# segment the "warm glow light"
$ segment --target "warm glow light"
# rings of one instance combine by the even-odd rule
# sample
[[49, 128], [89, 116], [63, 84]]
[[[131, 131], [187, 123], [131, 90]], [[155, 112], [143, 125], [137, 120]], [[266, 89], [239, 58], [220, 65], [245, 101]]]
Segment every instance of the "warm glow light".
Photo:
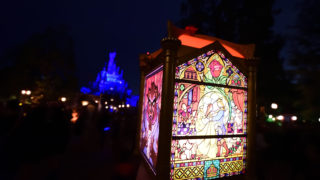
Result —
[[110, 99], [113, 103], [114, 99], [113, 98]]
[[271, 106], [272, 109], [277, 109], [278, 107], [279, 106], [275, 103], [272, 103]]
[[118, 107], [121, 108], [123, 106], [119, 105]]
[[181, 42], [182, 45], [188, 46], [196, 48], [201, 48], [206, 46], [214, 42], [214, 41], [207, 40], [196, 37], [190, 35], [184, 34], [183, 34], [178, 37], [178, 38]]
[[110, 108], [108, 107], [110, 106], [105, 106], [106, 109]]
[[24, 104], [20, 102], [19, 105], [20, 106], [22, 106]]
[[116, 110], [117, 110], [117, 107], [114, 106], [113, 109]]
[[292, 116], [291, 119], [292, 121], [296, 121], [297, 120], [297, 116]]
[[96, 101], [94, 102], [98, 104], [100, 102], [98, 100], [94, 100]]
[[21, 94], [25, 95], [23, 94], [26, 94], [26, 92], [27, 91], [23, 90], [22, 89]]
[[78, 113], [74, 110], [73, 109], [72, 115], [71, 122], [74, 123], [78, 120]]
[[279, 115], [278, 117], [277, 115], [277, 120], [282, 120], [280, 121], [284, 120], [284, 116], [283, 115]]
[[[208, 40], [204, 39], [189, 35], [185, 34], [183, 34], [178, 37], [178, 38], [181, 42], [181, 44], [187, 46], [197, 48], [199, 49], [204, 47], [208, 45], [213, 43], [215, 41], [211, 40]], [[244, 56], [234, 49], [229, 46], [225, 45], [226, 44], [221, 43], [224, 48], [233, 56], [235, 57], [244, 58]]]
[[31, 93], [31, 91], [29, 90], [27, 90], [25, 91], [26, 95], [30, 95]]
[[82, 106], [86, 106], [90, 103], [88, 101], [82, 101]]
[[268, 118], [272, 118], [274, 116], [270, 114], [268, 117]]
[[126, 105], [122, 104], [122, 108], [126, 107], [124, 106]]
[[320, 123], [320, 118], [318, 120]]
[[231, 54], [231, 55], [235, 57], [244, 58], [244, 56], [239, 53], [239, 52], [228, 46], [224, 44], [221, 45]]
[[59, 99], [63, 102], [67, 102], [65, 101], [67, 100], [66, 97], [61, 97], [61, 99]]
[[106, 102], [105, 100], [105, 105], [108, 104], [107, 100]]
[[130, 104], [127, 104], [126, 107], [129, 108], [130, 106]]

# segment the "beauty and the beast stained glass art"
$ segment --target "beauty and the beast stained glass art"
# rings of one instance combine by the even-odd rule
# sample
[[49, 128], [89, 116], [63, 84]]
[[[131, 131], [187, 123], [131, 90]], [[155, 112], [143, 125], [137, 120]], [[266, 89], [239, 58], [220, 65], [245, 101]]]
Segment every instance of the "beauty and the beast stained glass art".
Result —
[[247, 87], [247, 78], [241, 73], [237, 67], [232, 64], [230, 60], [226, 58], [224, 54], [220, 51], [216, 52], [212, 50], [186, 62], [178, 66], [177, 66], [175, 75], [176, 79], [204, 82], [211, 83], [241, 87]]
[[143, 101], [143, 109], [141, 125], [140, 148], [144, 155], [147, 160], [152, 167], [155, 168], [157, 163], [158, 149], [159, 125], [160, 115], [161, 101], [162, 83], [162, 79], [163, 75], [162, 66], [146, 76], [145, 81]]
[[173, 113], [171, 155], [171, 179], [212, 179], [241, 174], [245, 173], [246, 161], [246, 145], [247, 123], [247, 79], [244, 74], [227, 59], [222, 52], [212, 50], [186, 62], [176, 67]]
[[246, 147], [246, 137], [235, 137], [231, 138], [219, 138], [197, 139], [172, 140], [171, 157], [171, 179], [192, 179], [196, 178], [203, 179], [212, 179], [239, 174], [243, 174], [245, 171], [246, 155], [245, 157]]
[[238, 157], [243, 156], [243, 151], [245, 146], [246, 138], [244, 137], [232, 137], [228, 138], [217, 138], [195, 139], [188, 139], [172, 140], [172, 157], [176, 163], [186, 162], [191, 160], [202, 161], [210, 160], [215, 159]]
[[246, 134], [247, 105], [247, 91], [242, 89], [227, 88], [201, 85], [186, 83], [175, 83], [175, 90], [174, 107], [173, 118], [173, 136], [186, 136], [221, 135]]

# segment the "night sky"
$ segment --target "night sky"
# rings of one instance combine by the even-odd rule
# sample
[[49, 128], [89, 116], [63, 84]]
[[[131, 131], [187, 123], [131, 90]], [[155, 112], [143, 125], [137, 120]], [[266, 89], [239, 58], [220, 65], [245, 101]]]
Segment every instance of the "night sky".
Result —
[[[29, 1], [7, 1], [0, 8], [0, 56], [8, 49], [22, 43], [35, 33], [43, 33], [47, 27], [56, 27], [60, 25], [66, 25], [71, 36], [73, 37], [75, 46], [75, 57], [80, 85], [87, 85], [89, 81], [94, 81], [98, 72], [101, 70], [108, 56], [108, 52], [113, 51], [117, 51], [116, 63], [124, 72], [124, 77], [133, 91], [138, 95], [139, 85], [139, 70], [138, 55], [142, 53], [151, 52], [160, 48], [160, 40], [166, 36], [166, 20], [179, 21], [181, 0], [172, 1], [168, 0], [150, 1], [146, 0], [134, 1], [125, 0], [111, 1], [106, 0], [102, 1], [93, 0], [85, 2], [73, 0], [56, 0], [51, 2], [39, 0], [31, 0]], [[286, 33], [288, 27], [293, 21], [294, 17], [293, 8], [293, 3], [286, 5], [286, 0], [276, 2], [276, 8], [283, 9], [282, 13], [276, 16], [275, 25], [274, 29], [280, 33]]]

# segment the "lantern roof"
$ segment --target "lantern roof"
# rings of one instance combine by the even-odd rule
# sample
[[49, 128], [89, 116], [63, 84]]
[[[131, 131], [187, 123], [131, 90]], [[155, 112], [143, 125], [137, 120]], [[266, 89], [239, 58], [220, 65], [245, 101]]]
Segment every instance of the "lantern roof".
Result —
[[184, 29], [179, 28], [175, 26], [171, 25], [170, 31], [171, 31], [173, 37], [174, 37], [178, 38], [183, 46], [186, 46], [198, 49], [200, 49], [209, 45], [215, 42], [219, 42], [232, 56], [243, 59], [250, 59], [254, 58], [254, 56], [255, 44], [239, 44], [231, 42], [212, 36], [205, 35], [201, 34], [196, 34], [196, 32], [197, 28], [190, 26], [188, 26]]
[[[196, 34], [197, 27], [188, 26], [184, 29], [179, 28], [171, 24], [168, 28], [169, 34], [174, 37], [181, 41], [181, 45], [178, 51], [178, 57], [183, 57], [189, 54], [212, 44], [218, 43], [232, 56], [238, 59], [254, 59], [255, 44], [240, 44], [231, 42], [212, 36], [205, 35], [201, 34]], [[163, 50], [161, 48], [146, 55], [142, 55], [141, 59], [148, 59], [149, 61], [155, 59], [160, 55], [161, 55]], [[140, 62], [140, 66], [144, 66], [144, 62]]]

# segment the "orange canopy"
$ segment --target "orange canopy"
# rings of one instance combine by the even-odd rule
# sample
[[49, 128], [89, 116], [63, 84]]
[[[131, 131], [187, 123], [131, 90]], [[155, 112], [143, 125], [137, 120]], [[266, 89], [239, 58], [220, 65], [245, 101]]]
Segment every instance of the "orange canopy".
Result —
[[253, 44], [237, 44], [211, 36], [203, 35], [199, 34], [195, 34], [195, 29], [197, 28], [192, 28], [186, 27], [186, 29], [185, 30], [174, 26], [171, 26], [171, 32], [173, 36], [177, 38], [181, 41], [182, 45], [199, 49], [204, 47], [217, 41], [229, 52], [232, 56], [240, 58], [253, 58], [254, 56], [255, 45]]

